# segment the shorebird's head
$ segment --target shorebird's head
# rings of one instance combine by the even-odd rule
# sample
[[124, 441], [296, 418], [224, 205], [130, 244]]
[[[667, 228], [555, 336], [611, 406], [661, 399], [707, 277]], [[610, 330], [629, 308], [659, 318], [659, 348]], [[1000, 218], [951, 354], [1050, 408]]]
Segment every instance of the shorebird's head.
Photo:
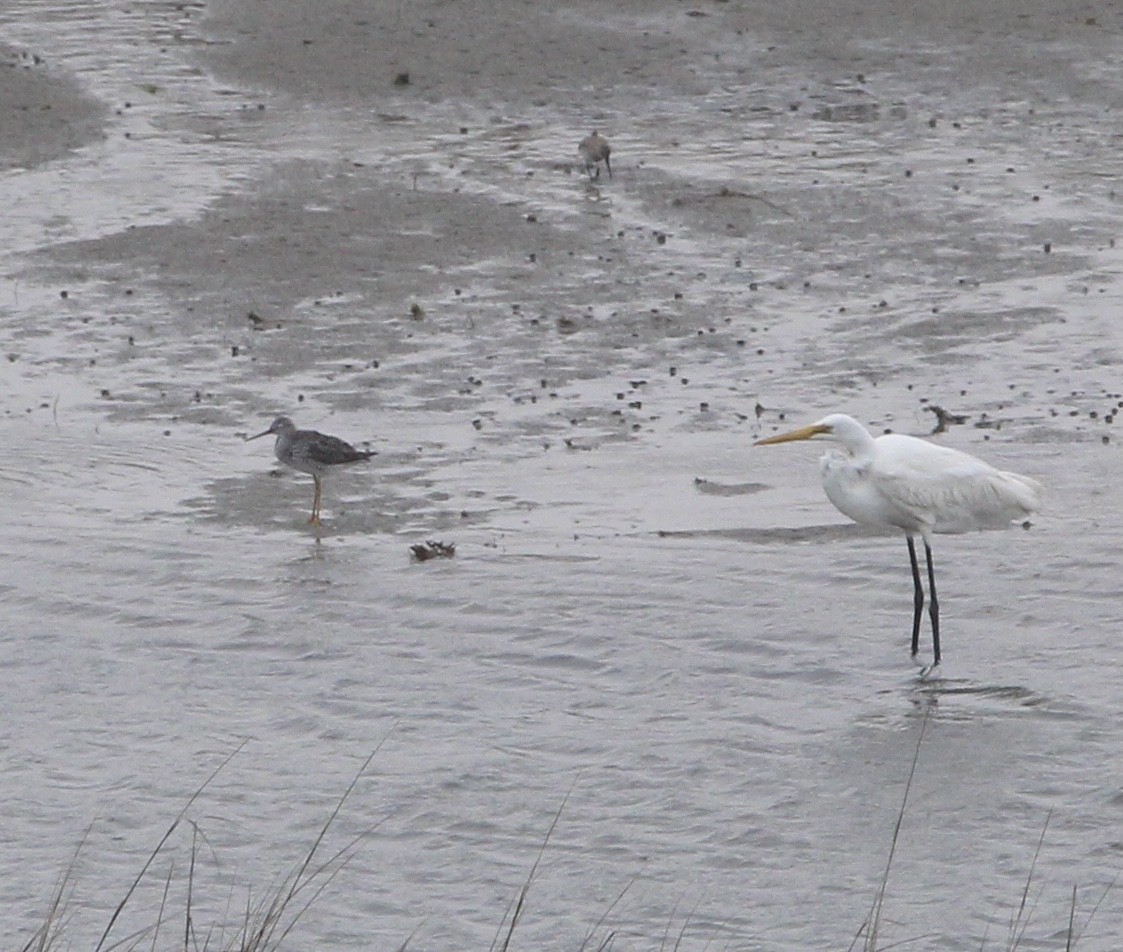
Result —
[[279, 435], [287, 432], [291, 432], [296, 429], [295, 425], [291, 419], [283, 415], [275, 418], [269, 428], [251, 437], [246, 437], [247, 441], [274, 434]]

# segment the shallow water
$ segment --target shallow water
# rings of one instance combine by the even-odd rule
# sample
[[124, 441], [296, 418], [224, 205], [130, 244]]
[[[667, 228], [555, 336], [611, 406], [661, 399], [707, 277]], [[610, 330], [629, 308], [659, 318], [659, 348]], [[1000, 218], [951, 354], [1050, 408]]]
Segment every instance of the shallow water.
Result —
[[[578, 104], [415, 103], [406, 122], [357, 106], [233, 88], [200, 70], [194, 52], [210, 41], [188, 7], [115, 5], [92, 20], [77, 6], [23, 3], [0, 19], [0, 38], [45, 50], [111, 102], [162, 89], [110, 121], [106, 142], [0, 180], [11, 201], [3, 259], [4, 461], [1, 465], [5, 710], [2, 733], [4, 932], [24, 944], [79, 843], [68, 933], [75, 949], [94, 946], [114, 907], [191, 794], [241, 741], [250, 739], [188, 811], [199, 833], [193, 899], [196, 928], [230, 924], [299, 860], [368, 753], [379, 749], [327, 838], [331, 851], [378, 825], [293, 932], [292, 942], [318, 948], [489, 947], [557, 815], [514, 944], [567, 950], [615, 932], [614, 949], [655, 948], [685, 929], [684, 948], [798, 949], [847, 946], [874, 901], [921, 729], [925, 733], [888, 885], [881, 938], [939, 950], [1002, 944], [1032, 868], [1033, 915], [1022, 947], [1058, 947], [1077, 886], [1077, 916], [1084, 948], [1114, 948], [1123, 920], [1117, 891], [1123, 772], [1117, 666], [1118, 448], [1107, 412], [1120, 400], [1114, 124], [1095, 91], [1032, 75], [1015, 101], [978, 82], [947, 106], [944, 50], [863, 87], [844, 69], [790, 60], [746, 83], [715, 64], [708, 96], [617, 94], [597, 119], [615, 144], [614, 180], [589, 186], [569, 163], [586, 118]], [[904, 542], [846, 525], [817, 487], [815, 447], [749, 448], [754, 438], [839, 408], [880, 427], [924, 434], [935, 424], [926, 402], [970, 416], [939, 439], [1045, 481], [1050, 504], [1030, 529], [937, 540], [946, 657], [939, 679], [920, 679], [907, 651], [911, 596]], [[380, 451], [371, 464], [326, 480], [324, 530], [308, 529], [309, 479], [277, 468], [264, 441], [243, 443], [277, 411]], [[192, 841], [185, 825], [131, 902], [117, 933], [152, 926], [168, 877], [178, 942]], [[456, 543], [455, 559], [411, 563], [408, 546], [431, 537]], [[288, 228], [301, 253], [285, 259], [253, 251]], [[1091, 71], [1078, 42], [1048, 53]], [[1095, 83], [1120, 81], [1100, 60]]]

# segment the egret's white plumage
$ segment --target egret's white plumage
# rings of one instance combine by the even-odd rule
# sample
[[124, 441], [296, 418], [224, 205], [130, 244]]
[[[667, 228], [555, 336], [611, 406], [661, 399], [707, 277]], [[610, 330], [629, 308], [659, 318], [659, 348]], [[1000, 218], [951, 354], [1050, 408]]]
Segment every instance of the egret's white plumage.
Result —
[[809, 426], [758, 441], [755, 445], [767, 445], [827, 436], [841, 444], [843, 451], [831, 450], [819, 461], [823, 486], [828, 498], [844, 515], [861, 524], [896, 528], [906, 533], [914, 582], [913, 654], [917, 654], [920, 621], [924, 598], [913, 538], [918, 533], [924, 541], [927, 560], [935, 665], [940, 662], [938, 603], [936, 598], [930, 541], [932, 533], [955, 533], [1008, 526], [1041, 508], [1044, 491], [1041, 484], [1031, 478], [999, 470], [969, 454], [906, 435], [888, 434], [874, 438], [859, 422], [844, 414], [832, 414]]

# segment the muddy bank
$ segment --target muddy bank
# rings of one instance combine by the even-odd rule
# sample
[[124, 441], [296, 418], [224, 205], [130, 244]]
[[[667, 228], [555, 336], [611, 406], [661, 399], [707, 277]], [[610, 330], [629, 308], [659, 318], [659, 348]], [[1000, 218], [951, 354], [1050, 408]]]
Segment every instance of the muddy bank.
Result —
[[104, 132], [107, 107], [85, 93], [75, 78], [50, 63], [38, 52], [0, 44], [0, 172], [18, 168], [28, 168], [51, 160], [100, 138]]
[[[1120, 26], [1120, 13], [1109, 4], [993, 3], [856, 2], [752, 4], [718, 2], [600, 3], [578, 0], [560, 5], [530, 2], [494, 4], [483, 0], [426, 0], [373, 5], [357, 0], [299, 0], [280, 9], [264, 0], [217, 0], [208, 5], [206, 27], [218, 42], [207, 51], [206, 60], [219, 74], [314, 101], [327, 99], [368, 105], [458, 99], [571, 107], [593, 117], [658, 88], [674, 88], [679, 95], [703, 96], [717, 85], [735, 82], [767, 96], [761, 76], [797, 59], [815, 65], [822, 76], [863, 74], [873, 79], [896, 70], [927, 69], [952, 86], [996, 85], [1016, 98], [1041, 70], [1049, 69], [1051, 86], [1071, 95], [1095, 94], [1096, 77], [1073, 67], [1064, 49], [1078, 44], [1094, 55], [1112, 56]], [[790, 87], [786, 96], [798, 99], [798, 87]], [[409, 86], [394, 84], [408, 73]]]

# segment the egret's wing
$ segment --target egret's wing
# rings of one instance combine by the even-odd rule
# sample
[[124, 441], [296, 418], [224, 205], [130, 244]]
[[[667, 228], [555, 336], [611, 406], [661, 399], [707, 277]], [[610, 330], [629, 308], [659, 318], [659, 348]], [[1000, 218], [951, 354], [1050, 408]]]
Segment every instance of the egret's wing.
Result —
[[936, 532], [960, 532], [978, 529], [1003, 527], [1013, 520], [1023, 518], [1040, 507], [1043, 493], [1042, 487], [1032, 479], [1000, 471], [969, 455], [953, 449], [913, 440], [911, 444], [893, 448], [900, 451], [885, 454], [870, 471], [871, 486], [890, 504], [910, 514], [923, 525]]

